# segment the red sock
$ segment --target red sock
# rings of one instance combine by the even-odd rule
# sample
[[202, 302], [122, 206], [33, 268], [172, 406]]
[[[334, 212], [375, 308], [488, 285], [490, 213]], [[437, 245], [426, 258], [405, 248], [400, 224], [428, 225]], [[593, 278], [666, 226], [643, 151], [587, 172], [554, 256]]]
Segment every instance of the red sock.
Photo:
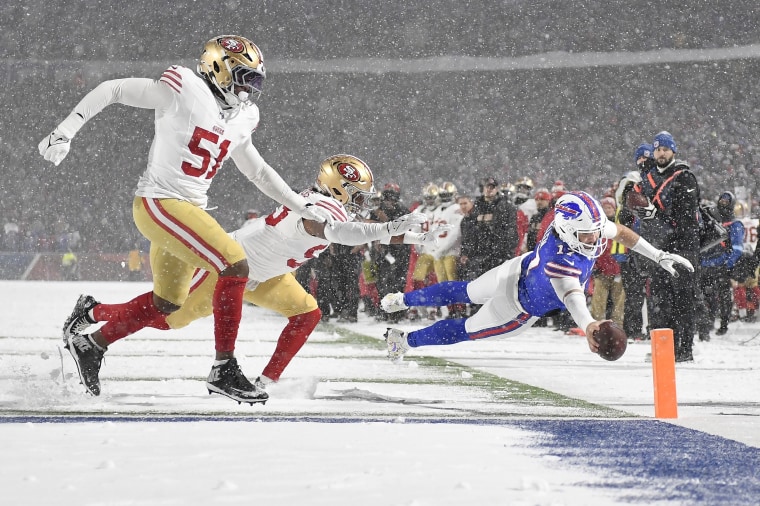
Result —
[[747, 302], [746, 291], [745, 287], [738, 286], [734, 290], [734, 302], [738, 310], [739, 309], [747, 309]]
[[93, 310], [93, 315], [96, 321], [105, 321], [109, 322], [98, 330], [109, 344], [134, 333], [147, 326], [154, 326], [158, 328], [169, 328], [165, 321], [166, 315], [158, 310], [154, 304], [153, 292], [147, 292], [126, 303], [120, 304], [99, 304]]
[[274, 352], [269, 362], [261, 374], [274, 381], [278, 381], [283, 371], [305, 343], [308, 337], [319, 322], [322, 314], [318, 308], [310, 312], [294, 316], [289, 318], [289, 322], [280, 335]]
[[243, 278], [226, 276], [222, 276], [218, 278], [213, 295], [213, 306], [215, 341], [215, 350], [221, 352], [234, 352], [242, 311], [243, 295], [248, 278]]
[[747, 310], [757, 310], [760, 305], [760, 287], [753, 287], [749, 292], [747, 298]]

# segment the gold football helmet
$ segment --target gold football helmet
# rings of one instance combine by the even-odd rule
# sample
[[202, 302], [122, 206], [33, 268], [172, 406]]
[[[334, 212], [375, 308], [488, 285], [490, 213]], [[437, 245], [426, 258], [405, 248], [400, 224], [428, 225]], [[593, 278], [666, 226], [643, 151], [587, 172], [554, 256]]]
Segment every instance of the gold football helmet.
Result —
[[262, 54], [258, 47], [249, 40], [241, 36], [229, 35], [221, 35], [210, 40], [205, 44], [197, 66], [197, 72], [206, 80], [215, 96], [230, 107], [236, 107], [243, 103], [251, 103], [261, 95], [266, 72], [264, 67]]
[[442, 203], [443, 202], [452, 202], [455, 198], [457, 194], [457, 189], [453, 182], [446, 181], [441, 184], [438, 195]]
[[422, 193], [423, 201], [427, 206], [431, 206], [435, 205], [438, 200], [439, 190], [438, 186], [434, 183], [431, 182], [426, 184], [423, 188]]
[[515, 184], [518, 192], [522, 191], [529, 193], [533, 190], [534, 184], [531, 178], [527, 177], [519, 178]]
[[372, 199], [375, 195], [374, 180], [373, 175], [367, 164], [355, 156], [344, 154], [338, 154], [321, 161], [319, 174], [316, 180], [315, 185], [321, 192], [341, 202], [349, 213], [353, 216], [367, 217], [372, 209]]

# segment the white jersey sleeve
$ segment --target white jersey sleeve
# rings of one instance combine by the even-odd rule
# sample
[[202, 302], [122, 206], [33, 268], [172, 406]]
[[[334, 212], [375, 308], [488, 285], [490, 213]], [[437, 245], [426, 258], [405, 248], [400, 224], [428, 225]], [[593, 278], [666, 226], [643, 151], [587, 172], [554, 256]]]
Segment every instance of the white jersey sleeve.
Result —
[[[328, 240], [312, 236], [305, 231], [301, 217], [285, 206], [280, 206], [271, 214], [257, 219], [231, 234], [234, 239], [241, 244], [246, 254], [249, 270], [249, 279], [261, 282], [294, 270], [310, 259], [315, 258], [330, 245]], [[336, 221], [345, 222], [350, 219], [343, 205], [333, 199], [314, 192], [308, 191], [301, 194], [309, 203], [329, 209]]]
[[127, 78], [104, 81], [86, 95], [81, 100], [70, 114], [57, 128], [70, 139], [74, 137], [85, 123], [91, 119], [109, 105], [117, 103], [140, 108], [161, 109], [169, 107], [173, 100], [172, 92], [166, 87], [151, 79], [139, 78]]

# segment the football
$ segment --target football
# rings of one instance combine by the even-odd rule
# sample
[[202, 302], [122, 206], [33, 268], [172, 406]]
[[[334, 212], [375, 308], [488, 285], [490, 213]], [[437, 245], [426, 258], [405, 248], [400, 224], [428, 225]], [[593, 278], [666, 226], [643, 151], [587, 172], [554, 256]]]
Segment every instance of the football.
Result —
[[643, 194], [632, 190], [627, 192], [626, 199], [626, 206], [630, 209], [636, 209], [648, 206], [649, 202], [648, 198]]
[[599, 349], [598, 354], [604, 359], [610, 361], [618, 360], [625, 353], [627, 346], [627, 336], [624, 331], [618, 325], [611, 321], [604, 321], [600, 326], [594, 337], [599, 345]]

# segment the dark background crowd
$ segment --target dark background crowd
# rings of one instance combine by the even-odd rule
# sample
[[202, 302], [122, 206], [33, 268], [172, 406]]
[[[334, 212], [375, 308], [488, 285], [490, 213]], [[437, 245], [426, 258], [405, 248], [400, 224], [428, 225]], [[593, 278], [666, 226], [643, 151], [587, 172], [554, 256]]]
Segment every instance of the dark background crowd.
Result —
[[[166, 66], [177, 63], [193, 67], [204, 41], [221, 33], [241, 33], [261, 47], [269, 71], [260, 103], [262, 122], [252, 139], [263, 155], [295, 189], [310, 186], [320, 159], [345, 151], [361, 157], [373, 168], [378, 183], [397, 182], [407, 202], [415, 199], [424, 180], [452, 180], [462, 192], [477, 194], [477, 181], [492, 175], [507, 183], [527, 175], [539, 186], [550, 186], [555, 179], [599, 195], [632, 166], [633, 148], [661, 130], [669, 130], [679, 140], [679, 153], [692, 167], [707, 199], [725, 189], [744, 185], [753, 196], [759, 195], [760, 155], [754, 144], [760, 137], [760, 109], [757, 98], [760, 57], [759, 11], [754, 2], [743, 0], [707, 0], [696, 2], [596, 1], [430, 1], [419, 7], [404, 1], [198, 2], [83, 2], [66, 0], [52, 4], [36, 0], [0, 6], [0, 46], [5, 54], [0, 104], [5, 112], [0, 128], [0, 224], [0, 248], [6, 251], [62, 251], [72, 246], [88, 252], [125, 252], [132, 248], [138, 235], [131, 218], [131, 196], [147, 159], [153, 123], [152, 113], [122, 106], [110, 107], [80, 131], [65, 162], [57, 167], [43, 162], [35, 147], [87, 92], [104, 79], [135, 76], [157, 78]], [[249, 206], [266, 211], [274, 206], [228, 163], [216, 179], [209, 194], [216, 218], [228, 229], [239, 227]]]

